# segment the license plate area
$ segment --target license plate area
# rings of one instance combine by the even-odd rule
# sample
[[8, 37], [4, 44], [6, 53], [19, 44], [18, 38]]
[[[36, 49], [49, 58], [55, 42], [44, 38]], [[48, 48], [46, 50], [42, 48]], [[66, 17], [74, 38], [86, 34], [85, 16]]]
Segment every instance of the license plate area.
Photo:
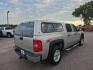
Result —
[[25, 54], [24, 50], [21, 50], [21, 54], [24, 55], [25, 55]]

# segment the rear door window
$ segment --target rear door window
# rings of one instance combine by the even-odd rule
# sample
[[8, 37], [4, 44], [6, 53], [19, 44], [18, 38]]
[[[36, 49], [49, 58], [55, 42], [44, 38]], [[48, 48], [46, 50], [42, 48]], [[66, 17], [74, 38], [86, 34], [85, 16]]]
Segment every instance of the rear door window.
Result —
[[72, 25], [73, 31], [76, 32], [78, 31], [76, 26], [74, 25]]
[[72, 29], [70, 24], [66, 24], [65, 23], [67, 32], [72, 32]]
[[15, 31], [15, 35], [17, 35], [27, 37], [32, 37], [34, 32], [34, 22], [26, 22], [28, 23], [23, 23], [16, 27]]
[[55, 32], [61, 32], [63, 29], [62, 24], [58, 23], [54, 23], [56, 24], [53, 24]]

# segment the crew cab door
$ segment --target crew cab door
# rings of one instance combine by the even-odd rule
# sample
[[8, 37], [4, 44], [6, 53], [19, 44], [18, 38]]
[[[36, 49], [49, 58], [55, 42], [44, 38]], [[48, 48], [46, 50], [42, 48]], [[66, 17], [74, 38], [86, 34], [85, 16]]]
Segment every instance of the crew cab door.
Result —
[[73, 39], [74, 35], [72, 31], [72, 28], [70, 24], [65, 24], [66, 28], [66, 48], [69, 47], [75, 43], [73, 43], [74, 39], [74, 37]]
[[74, 41], [72, 42], [76, 43], [79, 42], [80, 38], [80, 34], [81, 35], [79, 31], [78, 31], [76, 26], [72, 24], [72, 26], [71, 24], [72, 30], [74, 35], [73, 36]]

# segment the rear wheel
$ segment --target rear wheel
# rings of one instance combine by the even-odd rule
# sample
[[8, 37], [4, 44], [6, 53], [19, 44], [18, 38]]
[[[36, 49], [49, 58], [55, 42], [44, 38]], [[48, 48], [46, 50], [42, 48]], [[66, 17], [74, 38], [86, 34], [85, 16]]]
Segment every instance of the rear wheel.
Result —
[[59, 46], [56, 45], [51, 51], [49, 54], [51, 56], [47, 57], [49, 58], [49, 62], [54, 65], [57, 65], [60, 61], [62, 56], [61, 52], [61, 48], [60, 50]]
[[54, 54], [53, 58], [54, 62], [58, 62], [60, 59], [61, 56], [60, 53], [61, 55], [60, 50], [56, 49], [54, 53]]

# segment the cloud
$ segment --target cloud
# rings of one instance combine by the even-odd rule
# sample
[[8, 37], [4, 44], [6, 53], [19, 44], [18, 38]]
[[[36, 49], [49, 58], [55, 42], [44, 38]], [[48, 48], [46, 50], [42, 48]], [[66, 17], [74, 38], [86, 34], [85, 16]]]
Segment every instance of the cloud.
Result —
[[8, 4], [6, 3], [0, 2], [0, 5], [3, 6], [8, 6]]
[[60, 20], [62, 21], [62, 19], [65, 15], [64, 14], [70, 11], [66, 11], [60, 10], [60, 11], [52, 13], [44, 14], [45, 15], [39, 14], [38, 16], [34, 16], [33, 19], [37, 19], [40, 20], [38, 19], [47, 20], [57, 20], [55, 21]]
[[53, 4], [56, 0], [36, 0], [35, 3], [26, 5], [26, 7], [25, 11], [28, 12], [28, 13], [34, 15], [32, 14], [37, 15], [41, 14], [39, 15], [43, 14], [46, 14], [46, 12], [49, 13], [47, 12], [49, 11], [45, 11], [47, 7], [48, 9], [52, 3]]
[[43, 8], [48, 6], [54, 2], [56, 0], [36, 0], [36, 2], [35, 6], [38, 8]]
[[23, 13], [20, 8], [16, 7], [18, 8], [15, 8], [15, 10], [9, 12], [9, 23], [12, 24], [19, 24], [17, 23], [24, 21], [22, 19]]
[[84, 0], [71, 0], [77, 2], [82, 2]]
[[18, 4], [19, 2], [19, 0], [9, 0], [10, 3], [14, 4]]
[[76, 4], [77, 3], [79, 5], [84, 4], [86, 2], [93, 1], [91, 0], [70, 0]]
[[6, 16], [7, 10], [1, 7], [0, 8], [0, 16], [1, 18], [5, 18]]
[[0, 2], [0, 5], [4, 5], [4, 3], [2, 2]]
[[35, 0], [39, 3], [45, 4], [48, 3], [49, 3], [53, 0]]
[[10, 10], [9, 16], [11, 23], [15, 23], [21, 21], [31, 20], [36, 19], [48, 20], [63, 21], [71, 21], [72, 23], [73, 19], [75, 22], [75, 20], [77, 21], [81, 20], [79, 18], [75, 18], [72, 16], [72, 12], [73, 12], [75, 8], [79, 7], [80, 5], [85, 3], [86, 2], [91, 1], [89, 0], [7, 0], [6, 2], [2, 2], [1, 0], [0, 5], [0, 15], [1, 19], [3, 17], [5, 17], [4, 21], [5, 19], [6, 21], [6, 14], [7, 10]]
[[9, 16], [12, 18], [20, 18], [22, 14], [22, 10], [21, 12], [20, 8], [15, 8], [15, 11], [10, 11]]
[[90, 0], [73, 0], [71, 1], [79, 2], [83, 2], [86, 1], [84, 2], [88, 1], [92, 1]]

